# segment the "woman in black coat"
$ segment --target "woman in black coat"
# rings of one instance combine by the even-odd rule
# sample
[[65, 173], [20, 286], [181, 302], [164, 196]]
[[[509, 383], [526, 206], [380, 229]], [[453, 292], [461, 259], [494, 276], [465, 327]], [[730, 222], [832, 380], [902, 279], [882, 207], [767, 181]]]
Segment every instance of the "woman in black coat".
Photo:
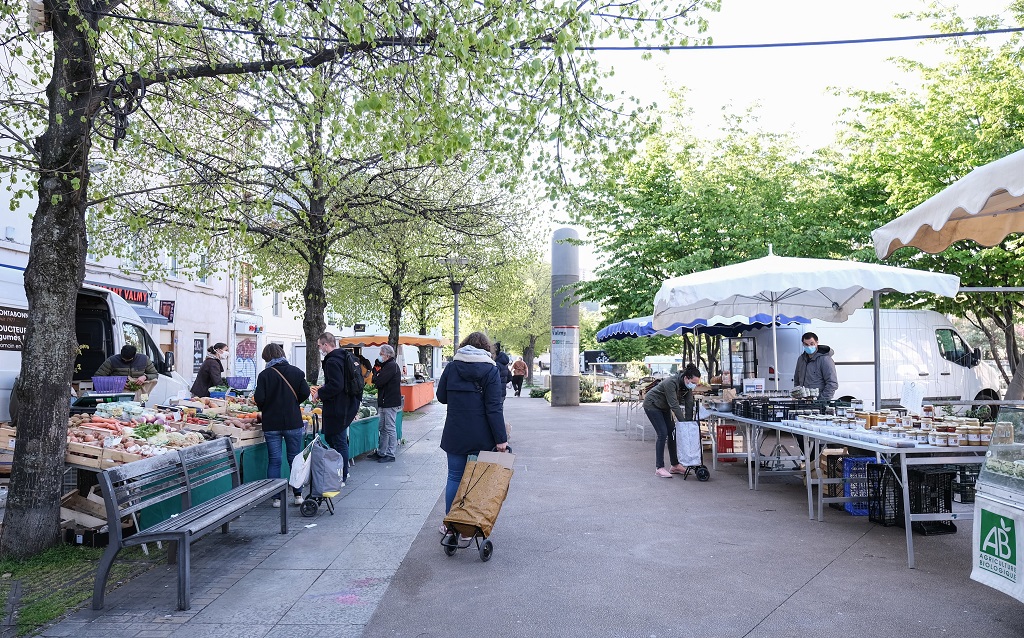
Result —
[[450, 510], [463, 475], [469, 455], [496, 449], [503, 452], [507, 447], [507, 437], [503, 412], [504, 388], [498, 369], [490, 353], [492, 348], [485, 334], [475, 331], [464, 339], [452, 361], [445, 368], [438, 383], [436, 394], [439, 402], [448, 406], [440, 447], [446, 451], [448, 459], [448, 474], [445, 497], [446, 514]]
[[224, 367], [222, 361], [227, 355], [229, 349], [226, 343], [217, 343], [208, 348], [206, 357], [197, 374], [190, 391], [194, 397], [210, 397], [209, 391], [210, 387], [225, 385], [223, 378]]
[[[270, 343], [263, 349], [262, 358], [267, 362], [266, 367], [258, 376], [253, 398], [261, 412], [261, 419], [268, 452], [268, 478], [281, 478], [282, 440], [286, 448], [289, 461], [302, 451], [304, 428], [300, 406], [310, 395], [310, 390], [302, 370], [289, 364], [285, 358], [283, 348], [278, 344]], [[301, 489], [293, 489], [294, 503], [299, 506], [302, 502]], [[279, 499], [273, 500], [274, 507], [280, 507]]]

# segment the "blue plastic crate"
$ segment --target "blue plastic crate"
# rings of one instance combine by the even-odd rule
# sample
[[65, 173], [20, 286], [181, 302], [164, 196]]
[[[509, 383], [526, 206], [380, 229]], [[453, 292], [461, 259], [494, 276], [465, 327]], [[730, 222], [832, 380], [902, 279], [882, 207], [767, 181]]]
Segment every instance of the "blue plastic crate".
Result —
[[843, 460], [844, 496], [858, 498], [857, 500], [844, 503], [846, 512], [856, 516], [867, 516], [869, 512], [869, 490], [867, 470], [867, 464], [876, 462], [874, 457], [847, 457]]

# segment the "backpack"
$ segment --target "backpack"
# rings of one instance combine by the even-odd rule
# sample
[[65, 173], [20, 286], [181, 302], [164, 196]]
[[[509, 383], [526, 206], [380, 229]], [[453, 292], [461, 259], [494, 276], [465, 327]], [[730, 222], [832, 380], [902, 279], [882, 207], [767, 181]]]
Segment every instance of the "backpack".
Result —
[[344, 392], [348, 397], [362, 397], [365, 384], [361, 365], [357, 358], [348, 350], [342, 349], [343, 354]]

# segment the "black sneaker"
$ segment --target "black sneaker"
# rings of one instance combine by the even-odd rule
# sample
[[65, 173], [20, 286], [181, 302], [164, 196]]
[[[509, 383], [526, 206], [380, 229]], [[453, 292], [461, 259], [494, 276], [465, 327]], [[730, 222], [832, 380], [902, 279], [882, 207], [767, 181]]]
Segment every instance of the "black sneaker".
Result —
[[378, 460], [383, 457], [381, 456], [377, 450], [375, 450], [367, 454], [367, 458], [369, 459]]
[[395, 462], [396, 460], [395, 456], [387, 455], [383, 456], [378, 457], [378, 463], [386, 463]]

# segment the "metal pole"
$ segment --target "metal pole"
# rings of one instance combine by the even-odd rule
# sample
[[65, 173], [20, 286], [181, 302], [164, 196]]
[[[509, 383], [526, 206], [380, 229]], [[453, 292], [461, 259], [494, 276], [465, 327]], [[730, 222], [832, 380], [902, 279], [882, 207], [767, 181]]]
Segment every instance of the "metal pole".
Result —
[[874, 383], [875, 395], [874, 410], [880, 410], [881, 384], [880, 355], [880, 291], [874, 291], [872, 297], [873, 326], [874, 352]]
[[450, 284], [454, 297], [454, 334], [453, 353], [458, 350], [460, 341], [459, 318], [459, 294], [464, 283], [452, 280]]

